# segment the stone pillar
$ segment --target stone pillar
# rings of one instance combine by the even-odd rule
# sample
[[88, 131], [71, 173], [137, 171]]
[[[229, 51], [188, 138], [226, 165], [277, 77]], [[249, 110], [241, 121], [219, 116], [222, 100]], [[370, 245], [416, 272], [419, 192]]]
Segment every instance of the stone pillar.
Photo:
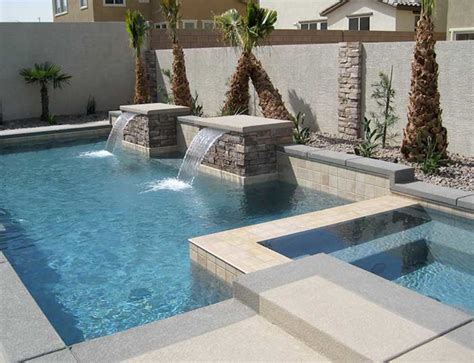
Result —
[[178, 151], [177, 136], [177, 116], [189, 115], [189, 108], [185, 107], [158, 103], [147, 104], [123, 106], [119, 108], [124, 112], [129, 112], [137, 114], [129, 123], [124, 130], [123, 144], [125, 148], [132, 149], [146, 155], [151, 157], [167, 153]]
[[362, 43], [356, 42], [350, 43], [340, 43], [339, 55], [338, 58], [339, 62], [338, 91], [339, 106], [338, 111], [338, 131], [341, 136], [360, 137], [361, 116], [362, 80]]
[[157, 79], [157, 62], [156, 55], [154, 50], [148, 50], [144, 52], [145, 66], [147, 82], [147, 87], [150, 98], [150, 102], [158, 102]]

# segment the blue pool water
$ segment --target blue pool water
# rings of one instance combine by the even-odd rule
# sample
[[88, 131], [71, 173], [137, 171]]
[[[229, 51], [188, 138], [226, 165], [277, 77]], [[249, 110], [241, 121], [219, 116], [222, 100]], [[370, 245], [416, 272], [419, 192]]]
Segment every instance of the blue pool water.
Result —
[[244, 188], [202, 175], [197, 178], [192, 188], [185, 188], [169, 179], [177, 175], [181, 159], [146, 160], [137, 156], [124, 154], [112, 157], [100, 151], [106, 143], [79, 145], [51, 149], [0, 155], [0, 222], [7, 230], [0, 233], [0, 248], [5, 254], [41, 308], [67, 344], [71, 344], [120, 331], [230, 298], [231, 292], [227, 286], [189, 262], [187, 238], [348, 203], [333, 196], [278, 182]]
[[474, 314], [474, 221], [452, 216], [417, 206], [402, 209], [279, 238], [263, 242], [265, 246], [291, 258], [298, 258], [319, 253], [327, 253], [427, 296]]

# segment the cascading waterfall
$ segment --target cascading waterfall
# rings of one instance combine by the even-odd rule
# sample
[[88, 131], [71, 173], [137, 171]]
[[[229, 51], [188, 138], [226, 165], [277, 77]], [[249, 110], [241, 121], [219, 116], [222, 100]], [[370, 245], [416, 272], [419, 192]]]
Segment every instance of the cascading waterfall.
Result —
[[126, 112], [122, 112], [115, 122], [111, 131], [108, 138], [105, 149], [109, 152], [113, 153], [117, 145], [118, 141], [122, 141], [123, 137], [123, 132], [128, 123], [138, 114]]
[[206, 154], [219, 137], [223, 135], [226, 131], [209, 128], [205, 128], [198, 133], [193, 139], [186, 153], [178, 173], [178, 180], [183, 181], [191, 185], [199, 170], [200, 165]]

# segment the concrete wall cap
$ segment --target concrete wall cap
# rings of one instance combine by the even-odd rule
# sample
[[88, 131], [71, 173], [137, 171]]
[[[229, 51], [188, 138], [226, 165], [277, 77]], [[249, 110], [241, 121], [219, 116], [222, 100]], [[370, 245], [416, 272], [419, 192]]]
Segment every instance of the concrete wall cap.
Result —
[[187, 107], [160, 103], [149, 103], [151, 104], [128, 105], [124, 105], [120, 106], [120, 110], [124, 112], [129, 112], [147, 116], [163, 114], [184, 115], [189, 114], [191, 110]]

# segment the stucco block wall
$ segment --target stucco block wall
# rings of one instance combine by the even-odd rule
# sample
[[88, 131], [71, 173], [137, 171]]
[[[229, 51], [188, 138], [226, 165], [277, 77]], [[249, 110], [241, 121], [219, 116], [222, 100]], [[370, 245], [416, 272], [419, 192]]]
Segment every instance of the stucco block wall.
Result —
[[0, 23], [0, 103], [4, 121], [39, 116], [41, 112], [40, 89], [38, 85], [27, 84], [19, 74], [20, 68], [31, 67], [36, 63], [49, 61], [60, 65], [65, 73], [72, 75], [71, 84], [60, 90], [50, 89], [50, 113], [56, 115], [85, 113], [89, 95], [95, 97], [98, 111], [117, 109], [119, 105], [131, 103], [134, 89], [134, 58], [123, 23]]
[[[290, 111], [294, 113], [300, 111], [306, 114], [307, 124], [314, 129], [326, 132], [336, 133], [338, 126], [338, 100], [337, 96], [338, 86], [338, 60], [339, 44], [321, 44], [319, 45], [262, 47], [255, 53], [263, 64], [274, 84], [280, 91]], [[227, 89], [227, 84], [235, 69], [239, 55], [237, 50], [230, 48], [205, 48], [201, 49], [185, 49], [186, 63], [190, 85], [193, 93], [197, 90], [200, 100], [203, 104], [205, 113], [211, 116], [216, 116], [224, 102]], [[158, 50], [157, 54], [158, 84], [169, 89], [163, 77], [160, 73], [160, 69], [171, 69], [172, 61], [172, 54], [170, 50]], [[251, 108], [259, 115], [258, 101], [252, 91]]]
[[[437, 42], [437, 58], [439, 65], [439, 86], [441, 97], [441, 106], [443, 110], [443, 123], [448, 131], [449, 150], [467, 155], [474, 155], [474, 64], [472, 60], [474, 56], [474, 42]], [[394, 65], [393, 80], [393, 86], [397, 93], [395, 99], [395, 107], [400, 119], [394, 130], [398, 132], [400, 137], [407, 122], [406, 116], [408, 107], [411, 73], [411, 62], [414, 43], [364, 43], [364, 63], [363, 76], [365, 84], [363, 98], [363, 108], [362, 112], [366, 114], [377, 109], [374, 101], [371, 97], [372, 89], [371, 84], [377, 81], [379, 72], [383, 71], [389, 74], [391, 65]]]

